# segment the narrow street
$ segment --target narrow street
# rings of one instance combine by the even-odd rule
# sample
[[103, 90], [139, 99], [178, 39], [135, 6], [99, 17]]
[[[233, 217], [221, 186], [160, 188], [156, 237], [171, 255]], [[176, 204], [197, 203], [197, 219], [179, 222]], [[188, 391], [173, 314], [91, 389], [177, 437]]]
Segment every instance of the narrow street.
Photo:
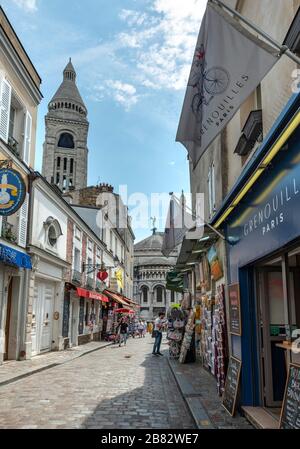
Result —
[[0, 428], [93, 428], [97, 429], [134, 428], [195, 428], [194, 422], [179, 391], [166, 357], [153, 357], [151, 353], [153, 341], [148, 335], [145, 339], [129, 339], [126, 347], [110, 346], [45, 371], [0, 387]]

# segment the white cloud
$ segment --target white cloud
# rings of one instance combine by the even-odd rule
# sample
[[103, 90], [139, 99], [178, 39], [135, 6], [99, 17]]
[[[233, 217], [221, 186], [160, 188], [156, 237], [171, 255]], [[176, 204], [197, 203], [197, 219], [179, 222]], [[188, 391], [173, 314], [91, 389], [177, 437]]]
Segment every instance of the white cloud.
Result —
[[[143, 2], [143, 9], [138, 10], [140, 2], [136, 2], [136, 10], [122, 9], [119, 14], [122, 27], [119, 33], [115, 35], [109, 40], [98, 43], [93, 46], [88, 46], [74, 55], [74, 62], [82, 67], [83, 72], [88, 74], [89, 80], [89, 85], [95, 87], [95, 101], [101, 101], [108, 96], [124, 107], [127, 111], [146, 95], [158, 90], [176, 91], [185, 90], [199, 30], [206, 5], [206, 0], [148, 0], [145, 7]], [[118, 81], [110, 79], [112, 72]], [[93, 73], [87, 68], [93, 64]], [[103, 91], [100, 86], [105, 87]]]
[[107, 88], [106, 90], [109, 95], [118, 103], [122, 105], [128, 111], [131, 107], [137, 103], [138, 97], [136, 89], [133, 85], [122, 82], [118, 80], [106, 80], [105, 84]]
[[37, 0], [13, 0], [14, 3], [21, 8], [27, 11], [32, 12], [37, 10]]
[[206, 0], [152, 0], [151, 5], [147, 13], [141, 13], [131, 10], [122, 10], [120, 18], [126, 22], [130, 28], [128, 32], [119, 34], [119, 38], [125, 46], [136, 50], [137, 69], [139, 74], [138, 78], [142, 85], [158, 89], [171, 89], [178, 90], [185, 89], [195, 44], [206, 5]]

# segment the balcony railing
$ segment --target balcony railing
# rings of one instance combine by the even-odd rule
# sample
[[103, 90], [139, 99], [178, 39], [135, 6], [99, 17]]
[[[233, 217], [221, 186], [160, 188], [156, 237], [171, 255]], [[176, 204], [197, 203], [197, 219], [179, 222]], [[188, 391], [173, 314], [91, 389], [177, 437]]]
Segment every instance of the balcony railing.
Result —
[[11, 136], [8, 137], [8, 142], [7, 144], [10, 150], [17, 156], [19, 156], [19, 144], [15, 138]]
[[72, 270], [72, 281], [78, 284], [81, 284], [82, 277], [82, 273], [80, 271], [76, 270]]

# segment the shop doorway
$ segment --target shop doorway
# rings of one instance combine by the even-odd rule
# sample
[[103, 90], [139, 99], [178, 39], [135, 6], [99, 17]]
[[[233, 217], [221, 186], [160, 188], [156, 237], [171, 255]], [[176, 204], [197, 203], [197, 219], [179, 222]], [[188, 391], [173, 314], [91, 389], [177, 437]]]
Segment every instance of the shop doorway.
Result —
[[287, 251], [274, 258], [260, 264], [256, 267], [257, 285], [259, 346], [261, 379], [262, 405], [267, 408], [272, 409], [276, 416], [278, 416], [284, 395], [289, 362], [291, 362], [291, 343], [293, 336], [293, 331], [300, 328], [300, 247]]
[[264, 407], [280, 407], [283, 399], [286, 379], [286, 363], [284, 351], [278, 346], [286, 337], [284, 305], [283, 280], [281, 266], [276, 266], [272, 267], [260, 267], [258, 271], [259, 312], [260, 334], [260, 348], [261, 378]]
[[5, 345], [4, 360], [8, 360], [9, 345], [10, 331], [11, 318], [12, 302], [12, 285], [13, 279], [12, 277], [9, 283], [7, 298], [6, 318], [5, 327]]
[[52, 330], [53, 322], [52, 318], [53, 314], [54, 294], [54, 284], [47, 282], [37, 281], [34, 290], [34, 294], [32, 316], [32, 330], [31, 334], [32, 340], [32, 355], [36, 355], [40, 353], [49, 351], [51, 350], [52, 336]]

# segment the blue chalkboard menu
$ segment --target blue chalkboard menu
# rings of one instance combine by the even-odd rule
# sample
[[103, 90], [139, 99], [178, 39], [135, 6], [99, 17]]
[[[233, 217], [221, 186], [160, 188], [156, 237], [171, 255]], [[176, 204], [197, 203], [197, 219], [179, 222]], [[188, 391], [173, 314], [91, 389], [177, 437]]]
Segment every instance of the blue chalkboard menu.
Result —
[[241, 369], [241, 361], [231, 356], [228, 367], [227, 374], [224, 391], [222, 400], [222, 404], [231, 416], [234, 416], [237, 396], [239, 386], [239, 382]]
[[284, 398], [282, 408], [280, 422], [280, 429], [300, 429], [300, 365], [291, 364], [289, 368]]
[[63, 311], [63, 329], [62, 334], [64, 338], [67, 338], [68, 336], [69, 330], [69, 326], [70, 306], [70, 292], [65, 292], [64, 298]]

